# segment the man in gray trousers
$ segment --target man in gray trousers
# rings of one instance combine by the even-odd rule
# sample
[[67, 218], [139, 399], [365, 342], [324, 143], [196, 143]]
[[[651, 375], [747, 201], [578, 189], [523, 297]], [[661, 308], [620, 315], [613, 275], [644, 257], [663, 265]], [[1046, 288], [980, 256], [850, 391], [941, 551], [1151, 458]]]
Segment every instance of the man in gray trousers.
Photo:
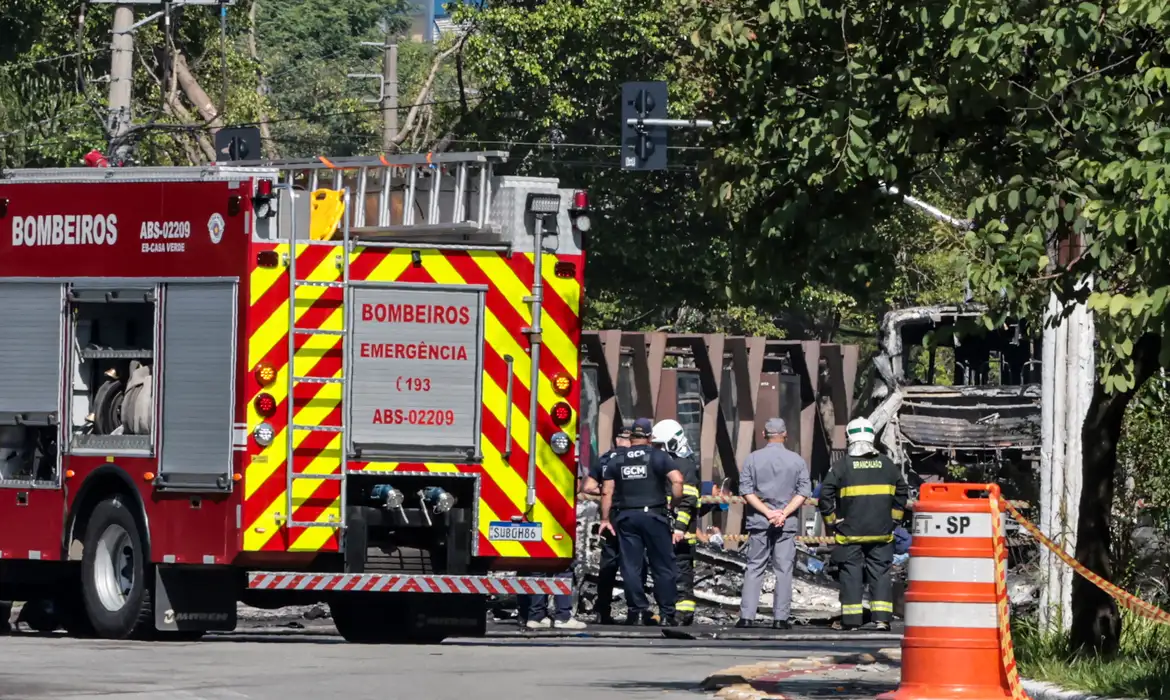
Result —
[[783, 446], [787, 435], [785, 422], [778, 417], [767, 420], [764, 429], [765, 446], [749, 455], [740, 469], [740, 494], [745, 500], [749, 509], [746, 522], [748, 537], [746, 552], [747, 564], [741, 596], [740, 619], [735, 623], [737, 628], [753, 627], [767, 567], [771, 563], [776, 575], [773, 603], [773, 629], [788, 629], [792, 595], [792, 581], [795, 558], [795, 540], [799, 527], [799, 519], [793, 517], [810, 494], [810, 479], [808, 466], [801, 457]]

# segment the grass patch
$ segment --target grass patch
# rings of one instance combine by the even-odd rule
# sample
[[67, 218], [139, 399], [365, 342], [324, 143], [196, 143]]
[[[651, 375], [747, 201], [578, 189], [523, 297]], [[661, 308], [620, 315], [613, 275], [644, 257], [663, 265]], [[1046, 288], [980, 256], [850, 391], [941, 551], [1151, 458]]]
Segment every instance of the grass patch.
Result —
[[1111, 658], [1073, 653], [1069, 649], [1067, 635], [1041, 632], [1033, 622], [1013, 623], [1013, 640], [1020, 673], [1025, 678], [1053, 683], [1064, 688], [1105, 696], [1170, 700], [1170, 627], [1123, 611], [1122, 633], [1119, 653]]

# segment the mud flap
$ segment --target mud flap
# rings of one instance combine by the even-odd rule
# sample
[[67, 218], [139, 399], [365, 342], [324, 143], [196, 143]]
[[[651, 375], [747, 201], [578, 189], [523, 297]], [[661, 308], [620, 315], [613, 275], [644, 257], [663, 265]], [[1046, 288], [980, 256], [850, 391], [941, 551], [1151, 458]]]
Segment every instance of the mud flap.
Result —
[[154, 606], [155, 628], [161, 632], [194, 631], [233, 631], [237, 623], [237, 610], [236, 603], [239, 586], [238, 574], [229, 567], [201, 567], [169, 566], [159, 565], [156, 569], [154, 589], [155, 602]]

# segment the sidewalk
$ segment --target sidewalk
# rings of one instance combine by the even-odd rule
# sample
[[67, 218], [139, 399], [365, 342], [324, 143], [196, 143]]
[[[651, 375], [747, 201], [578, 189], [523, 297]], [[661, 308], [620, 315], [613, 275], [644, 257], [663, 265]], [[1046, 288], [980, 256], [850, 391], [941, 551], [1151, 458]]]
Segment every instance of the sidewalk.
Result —
[[900, 648], [882, 649], [875, 654], [851, 654], [787, 660], [733, 667], [709, 676], [703, 683], [702, 689], [715, 692], [715, 696], [724, 700], [761, 700], [779, 698], [790, 700], [809, 700], [829, 697], [842, 700], [870, 700], [880, 694], [896, 689], [900, 676]]

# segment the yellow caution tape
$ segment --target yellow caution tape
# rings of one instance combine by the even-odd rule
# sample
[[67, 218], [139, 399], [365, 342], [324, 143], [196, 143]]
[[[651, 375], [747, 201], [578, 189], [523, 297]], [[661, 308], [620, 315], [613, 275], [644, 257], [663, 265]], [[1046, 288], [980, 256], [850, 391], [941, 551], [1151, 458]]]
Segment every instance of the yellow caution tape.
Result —
[[998, 486], [990, 485], [988, 489], [989, 497], [989, 504], [992, 514], [993, 553], [996, 573], [995, 578], [998, 632], [1002, 661], [1009, 690], [1014, 700], [1030, 700], [1022, 686], [1014, 656], [1014, 649], [1011, 638], [1010, 627], [1010, 612], [1006, 581], [1007, 552], [1004, 528], [999, 515], [1002, 510], [1000, 492]]
[[[1070, 555], [1065, 550], [1042, 533], [1038, 527], [1026, 519], [1011, 502], [1006, 502], [1006, 509], [1019, 524], [1049, 550], [1078, 574], [1107, 594], [1123, 607], [1140, 616], [1165, 624], [1170, 624], [1170, 615], [1156, 606], [1140, 599], [1094, 573]], [[998, 518], [992, 519], [998, 523]]]
[[[741, 504], [745, 503], [744, 497], [733, 495], [723, 495], [717, 496], [709, 495], [699, 497], [699, 502], [703, 504]], [[601, 497], [596, 495], [584, 493], [579, 493], [577, 499], [588, 501], [600, 501]], [[1028, 508], [1029, 504], [1024, 501], [1010, 501], [1011, 504], [1019, 508]], [[814, 498], [810, 498], [805, 500], [805, 505], [814, 506], [818, 505], [818, 499]], [[913, 502], [910, 502], [908, 506], [912, 506]]]

